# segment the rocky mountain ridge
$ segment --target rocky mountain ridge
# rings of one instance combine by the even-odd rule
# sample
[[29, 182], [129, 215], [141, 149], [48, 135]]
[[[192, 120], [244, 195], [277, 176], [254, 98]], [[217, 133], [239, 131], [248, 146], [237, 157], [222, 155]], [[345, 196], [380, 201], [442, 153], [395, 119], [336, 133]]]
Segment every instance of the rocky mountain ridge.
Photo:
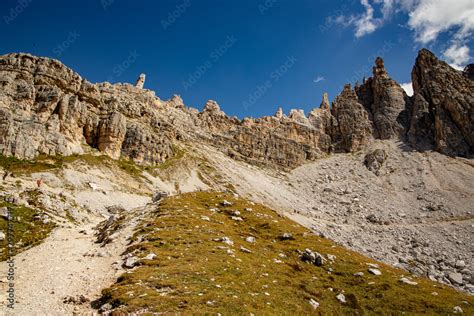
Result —
[[127, 157], [140, 164], [158, 164], [175, 155], [173, 144], [180, 141], [199, 140], [218, 147], [230, 156], [257, 165], [268, 165], [291, 168], [319, 158], [331, 152], [351, 152], [360, 150], [376, 139], [400, 139], [418, 150], [434, 149], [448, 155], [472, 156], [474, 143], [474, 87], [468, 67], [464, 73], [454, 70], [425, 49], [420, 51], [412, 73], [415, 95], [409, 98], [399, 84], [389, 77], [381, 58], [377, 58], [372, 77], [353, 89], [348, 84], [330, 107], [326, 94], [320, 106], [306, 116], [302, 110], [292, 110], [287, 117], [280, 109], [274, 116], [239, 119], [227, 116], [215, 101], [209, 100], [202, 111], [187, 107], [178, 95], [166, 101], [156, 97], [154, 92], [143, 88], [145, 76], [140, 76], [137, 85], [104, 83], [92, 84], [56, 60], [24, 54], [9, 54], [0, 57], [0, 154], [30, 159], [40, 154], [53, 155], [82, 154], [92, 147], [114, 158]]

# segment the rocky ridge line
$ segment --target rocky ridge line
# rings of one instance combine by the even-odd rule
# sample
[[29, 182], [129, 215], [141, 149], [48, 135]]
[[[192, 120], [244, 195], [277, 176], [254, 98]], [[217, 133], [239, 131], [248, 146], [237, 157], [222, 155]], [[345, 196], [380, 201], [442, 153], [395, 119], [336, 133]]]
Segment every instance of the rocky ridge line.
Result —
[[81, 154], [93, 147], [114, 158], [126, 157], [142, 164], [158, 164], [173, 156], [175, 142], [192, 140], [205, 141], [221, 149], [232, 157], [251, 163], [291, 168], [319, 158], [331, 152], [353, 152], [363, 149], [375, 139], [398, 138], [417, 149], [434, 149], [449, 155], [472, 156], [474, 140], [473, 85], [468, 67], [464, 73], [453, 69], [426, 50], [421, 50], [412, 73], [415, 95], [409, 98], [399, 84], [389, 77], [381, 58], [377, 58], [372, 77], [353, 89], [348, 84], [330, 107], [326, 94], [319, 108], [315, 108], [306, 116], [302, 110], [291, 110], [287, 117], [280, 108], [274, 116], [240, 119], [227, 116], [215, 101], [209, 100], [202, 111], [187, 107], [178, 95], [165, 102], [155, 96], [154, 92], [143, 88], [145, 76], [141, 75], [136, 85], [102, 83], [92, 84], [56, 60], [24, 54], [9, 54], [0, 57], [0, 154], [30, 159], [40, 154], [55, 155]]

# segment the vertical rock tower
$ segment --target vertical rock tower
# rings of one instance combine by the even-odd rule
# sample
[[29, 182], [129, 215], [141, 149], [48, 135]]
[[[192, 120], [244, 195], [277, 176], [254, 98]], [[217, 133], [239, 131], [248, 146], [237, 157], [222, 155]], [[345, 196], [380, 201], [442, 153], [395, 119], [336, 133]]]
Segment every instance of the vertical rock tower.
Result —
[[146, 76], [143, 72], [138, 78], [135, 85], [138, 88], [142, 89], [144, 88], [145, 78], [146, 80]]

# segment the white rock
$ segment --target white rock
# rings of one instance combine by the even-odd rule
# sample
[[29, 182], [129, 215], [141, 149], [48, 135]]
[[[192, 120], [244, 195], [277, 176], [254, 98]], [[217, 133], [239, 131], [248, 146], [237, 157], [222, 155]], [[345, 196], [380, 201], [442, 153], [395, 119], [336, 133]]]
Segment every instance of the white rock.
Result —
[[157, 256], [157, 255], [153, 253], [149, 253], [146, 257], [143, 258], [146, 260], [152, 260], [156, 258]]
[[336, 298], [342, 303], [346, 303], [346, 299], [344, 294], [341, 293], [337, 295]]
[[461, 307], [459, 306], [455, 306], [453, 310], [453, 313], [463, 313], [463, 311]]
[[454, 283], [458, 284], [462, 284], [463, 282], [462, 274], [458, 273], [449, 273], [448, 275], [448, 279]]
[[234, 216], [231, 216], [231, 219], [238, 222], [242, 222], [244, 220], [240, 217]]
[[309, 302], [311, 306], [315, 309], [316, 309], [318, 308], [320, 304], [315, 300], [314, 299], [310, 299]]
[[230, 238], [226, 237], [223, 237], [219, 240], [222, 242], [228, 245], [233, 246], [234, 244], [234, 243]]
[[358, 272], [354, 274], [354, 276], [361, 277], [365, 274], [362, 272]]
[[6, 237], [5, 232], [4, 234], [1, 230], [0, 232], [0, 241], [6, 240], [5, 239]]
[[251, 250], [248, 249], [242, 246], [241, 245], [240, 249], [242, 252], [247, 253], [251, 253]]
[[374, 275], [378, 276], [382, 274], [380, 270], [372, 268], [368, 269], [369, 272]]
[[125, 267], [128, 268], [133, 268], [136, 264], [138, 262], [138, 258], [134, 256], [132, 257], [127, 258], [124, 264]]
[[402, 277], [399, 281], [406, 284], [412, 285], [416, 285], [419, 283], [409, 280], [408, 278]]
[[250, 243], [254, 243], [256, 242], [256, 238], [252, 236], [250, 236], [245, 239], [246, 241], [246, 242]]
[[8, 219], [9, 215], [9, 212], [7, 207], [0, 207], [0, 216], [5, 219]]
[[226, 200], [225, 200], [221, 202], [221, 205], [226, 206], [230, 206], [234, 204]]
[[95, 191], [99, 189], [99, 185], [95, 183], [91, 182], [88, 183], [88, 185], [93, 189], [91, 190]]

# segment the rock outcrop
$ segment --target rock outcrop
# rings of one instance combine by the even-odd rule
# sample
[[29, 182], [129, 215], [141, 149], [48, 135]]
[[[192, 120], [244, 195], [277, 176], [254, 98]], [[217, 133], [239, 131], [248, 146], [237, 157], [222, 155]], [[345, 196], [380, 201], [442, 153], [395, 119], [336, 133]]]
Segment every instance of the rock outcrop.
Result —
[[94, 148], [114, 158], [124, 157], [142, 164], [158, 164], [173, 156], [175, 142], [205, 142], [227, 153], [232, 157], [252, 163], [292, 168], [323, 156], [331, 152], [351, 152], [361, 150], [375, 139], [399, 138], [407, 141], [418, 149], [434, 149], [449, 155], [471, 155], [474, 141], [474, 130], [472, 66], [462, 72], [456, 71], [427, 51], [421, 50], [413, 72], [414, 97], [408, 97], [399, 84], [390, 78], [381, 58], [377, 58], [372, 77], [353, 89], [347, 84], [331, 106], [326, 93], [323, 97], [320, 107], [314, 109], [306, 116], [303, 110], [291, 110], [287, 117], [280, 107], [274, 116], [240, 119], [226, 115], [215, 101], [209, 100], [202, 111], [187, 107], [177, 94], [167, 101], [161, 101], [152, 91], [142, 88], [146, 77], [142, 74], [135, 85], [102, 83], [92, 84], [56, 60], [24, 54], [12, 54], [0, 56], [0, 154], [30, 159], [40, 154], [55, 155], [81, 154]]
[[369, 112], [373, 121], [374, 129], [374, 137], [382, 139], [387, 139], [399, 137], [403, 137], [407, 126], [407, 117], [406, 106], [409, 102], [409, 98], [401, 86], [390, 78], [385, 68], [383, 59], [378, 57], [375, 62], [375, 66], [373, 69], [373, 76], [364, 82], [362, 86], [355, 88], [361, 102]]
[[351, 87], [350, 85], [346, 85], [341, 94], [337, 97], [333, 104], [332, 110], [332, 114], [334, 118], [330, 134], [336, 150], [341, 151], [358, 151], [368, 144], [373, 140], [373, 125], [365, 108], [360, 102], [356, 93]]
[[408, 135], [410, 143], [419, 149], [426, 149], [433, 146], [437, 151], [449, 155], [471, 156], [474, 152], [474, 82], [470, 78], [471, 69], [467, 67], [464, 73], [454, 69], [444, 62], [439, 60], [429, 51], [423, 48], [418, 55], [412, 74], [412, 78], [414, 90], [414, 99], [411, 111], [411, 120]]
[[112, 85], [108, 83], [92, 84], [56, 60], [36, 57], [26, 54], [11, 54], [0, 57], [0, 154], [30, 159], [35, 157], [39, 154], [58, 155], [82, 154], [87, 146], [98, 149], [114, 158], [118, 158], [123, 155], [139, 162], [156, 163], [162, 162], [173, 155], [172, 143], [176, 135], [172, 127], [158, 119], [154, 109], [164, 103], [155, 96], [153, 92], [143, 90], [127, 84]]
[[146, 75], [142, 73], [137, 80], [135, 86], [138, 88], [143, 89], [144, 87], [146, 76]]

